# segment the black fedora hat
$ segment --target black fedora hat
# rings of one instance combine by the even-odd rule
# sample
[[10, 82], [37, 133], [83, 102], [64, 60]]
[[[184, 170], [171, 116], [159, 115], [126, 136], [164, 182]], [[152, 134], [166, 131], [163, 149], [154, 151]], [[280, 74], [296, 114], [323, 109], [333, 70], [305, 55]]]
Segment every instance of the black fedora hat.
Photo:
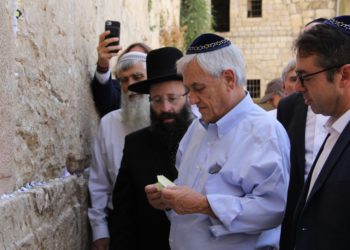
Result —
[[180, 59], [183, 55], [181, 51], [176, 48], [172, 47], [165, 47], [153, 50], [149, 52], [146, 59], [147, 71], [147, 80], [142, 81], [131, 85], [128, 88], [128, 90], [139, 93], [149, 94], [149, 90], [151, 85], [166, 81], [173, 80], [182, 80], [182, 76], [177, 74], [176, 67], [176, 61]]

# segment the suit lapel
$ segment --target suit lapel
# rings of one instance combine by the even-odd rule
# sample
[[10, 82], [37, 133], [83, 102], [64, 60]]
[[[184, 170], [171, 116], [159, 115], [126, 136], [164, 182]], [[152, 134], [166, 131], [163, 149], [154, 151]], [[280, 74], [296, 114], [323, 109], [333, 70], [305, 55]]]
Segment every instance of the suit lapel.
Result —
[[336, 164], [337, 161], [341, 156], [350, 142], [350, 122], [349, 122], [343, 131], [340, 136], [329, 155], [317, 179], [316, 180], [314, 185], [310, 193], [308, 200], [310, 200], [315, 193], [319, 190], [326, 180], [328, 176]]
[[314, 161], [302, 190], [295, 210], [294, 212], [293, 225], [295, 230], [297, 227], [298, 222], [301, 217], [301, 215], [303, 212], [305, 208], [307, 203], [310, 199], [311, 195], [311, 192], [308, 198], [308, 192], [310, 185], [312, 174], [314, 170], [316, 164], [320, 155], [323, 150], [325, 144], [328, 137], [327, 135], [327, 137], [323, 143]]

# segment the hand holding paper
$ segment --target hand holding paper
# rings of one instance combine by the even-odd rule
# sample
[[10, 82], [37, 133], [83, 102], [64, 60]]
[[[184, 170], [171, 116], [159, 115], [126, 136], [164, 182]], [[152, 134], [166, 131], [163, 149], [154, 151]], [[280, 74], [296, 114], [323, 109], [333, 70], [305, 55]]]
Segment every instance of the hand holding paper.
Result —
[[162, 192], [158, 191], [157, 182], [156, 184], [152, 184], [145, 186], [145, 190], [148, 201], [152, 207], [156, 208], [157, 209], [162, 209], [160, 210], [166, 209], [166, 207], [161, 197], [161, 193]]
[[176, 185], [164, 176], [162, 175], [157, 175], [157, 180], [159, 181], [155, 184], [156, 186], [158, 191], [160, 191], [164, 188], [167, 187], [171, 187], [176, 186]]
[[170, 188], [166, 188], [161, 191], [161, 198], [166, 207], [174, 210], [178, 214], [186, 214], [199, 213], [206, 214], [214, 218], [216, 217], [211, 208], [206, 196], [190, 188], [183, 186], [175, 186]]

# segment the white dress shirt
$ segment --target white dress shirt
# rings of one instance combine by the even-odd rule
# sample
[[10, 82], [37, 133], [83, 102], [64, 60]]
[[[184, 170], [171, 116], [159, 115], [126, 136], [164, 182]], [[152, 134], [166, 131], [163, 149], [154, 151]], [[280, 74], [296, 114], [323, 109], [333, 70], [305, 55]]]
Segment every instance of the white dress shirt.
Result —
[[92, 151], [92, 167], [91, 165], [88, 185], [91, 199], [91, 208], [88, 209], [88, 215], [89, 217], [93, 235], [93, 241], [102, 238], [109, 237], [108, 225], [106, 220], [107, 216], [107, 208], [112, 209], [112, 197], [113, 189], [117, 176], [121, 162], [125, 136], [126, 135], [132, 132], [123, 122], [122, 115], [122, 109], [113, 111], [104, 116], [101, 120], [98, 132], [94, 141]]
[[307, 115], [305, 133], [305, 163], [304, 180], [306, 180], [310, 171], [312, 165], [325, 138], [326, 138], [328, 131], [324, 126], [330, 116], [324, 116], [320, 114], [316, 114], [312, 111], [310, 105], [308, 108]]
[[325, 126], [330, 135], [326, 142], [322, 152], [321, 153], [318, 159], [314, 169], [312, 173], [311, 180], [308, 192], [308, 196], [309, 195], [324, 165], [334, 146], [339, 138], [340, 135], [350, 120], [350, 110], [346, 111], [341, 117], [336, 120], [330, 117]]
[[268, 113], [273, 116], [273, 117], [277, 119], [277, 109], [271, 109], [273, 110], [269, 110]]

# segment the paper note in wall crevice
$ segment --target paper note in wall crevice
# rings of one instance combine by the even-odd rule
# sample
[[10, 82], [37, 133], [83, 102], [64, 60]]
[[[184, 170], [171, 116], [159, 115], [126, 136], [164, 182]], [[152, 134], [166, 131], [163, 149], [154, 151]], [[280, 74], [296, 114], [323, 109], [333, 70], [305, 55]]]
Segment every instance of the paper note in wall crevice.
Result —
[[157, 175], [157, 178], [158, 182], [156, 184], [157, 190], [160, 191], [164, 188], [167, 187], [169, 187], [176, 186], [176, 185], [163, 175]]

